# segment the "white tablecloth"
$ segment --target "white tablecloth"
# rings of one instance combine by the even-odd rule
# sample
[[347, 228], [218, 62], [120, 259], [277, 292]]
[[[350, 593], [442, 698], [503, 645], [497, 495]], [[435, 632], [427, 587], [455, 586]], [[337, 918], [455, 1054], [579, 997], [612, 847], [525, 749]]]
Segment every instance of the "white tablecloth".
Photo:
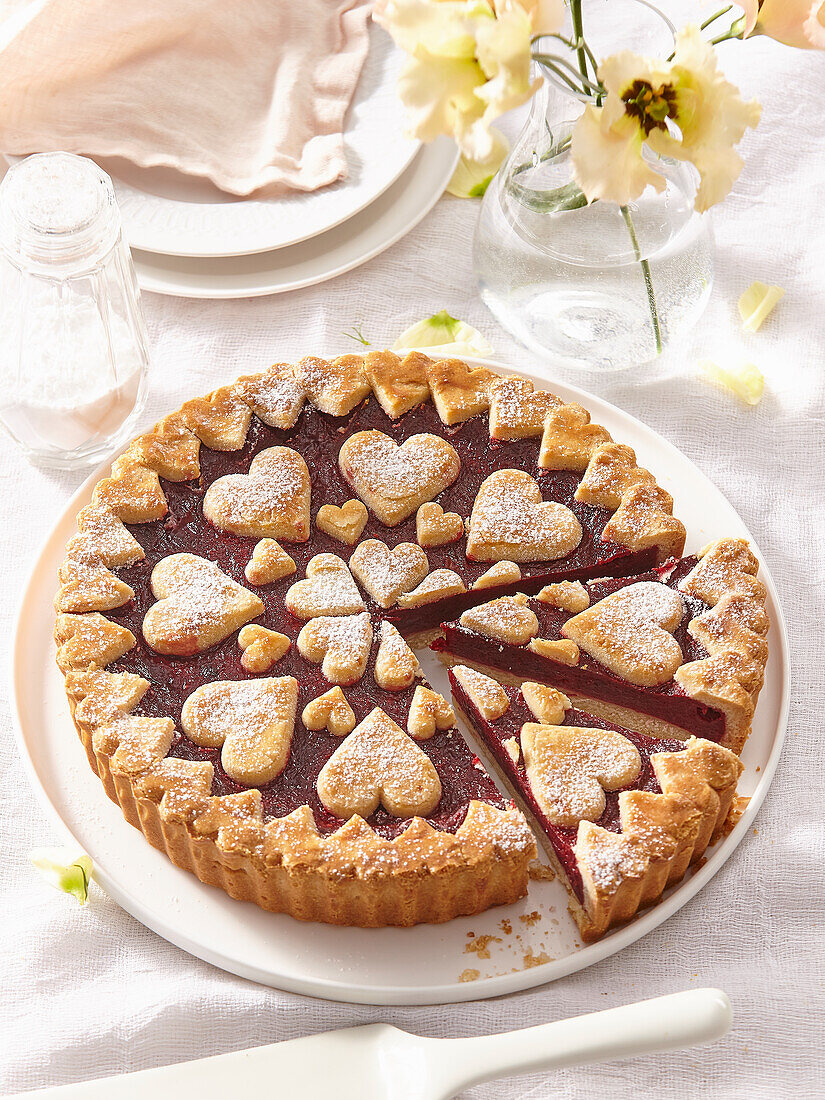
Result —
[[[57, 840], [31, 792], [15, 749], [5, 698], [0, 708], [0, 834], [2, 841], [0, 964], [0, 1093], [144, 1068], [363, 1022], [388, 1021], [429, 1036], [462, 1036], [511, 1029], [707, 983], [727, 989], [737, 1014], [731, 1036], [713, 1047], [477, 1087], [472, 1098], [633, 1096], [739, 1098], [808, 1097], [825, 1094], [822, 1021], [825, 1016], [823, 910], [823, 750], [822, 630], [825, 571], [823, 404], [825, 397], [825, 218], [823, 214], [825, 58], [760, 42], [725, 48], [727, 72], [764, 105], [763, 123], [745, 143], [746, 168], [731, 197], [714, 215], [718, 241], [717, 278], [710, 307], [690, 339], [653, 366], [615, 377], [566, 377], [600, 393], [668, 436], [714, 480], [744, 517], [771, 566], [791, 629], [794, 699], [788, 740], [778, 774], [753, 831], [707, 887], [667, 923], [614, 958], [552, 985], [505, 998], [444, 1008], [351, 1007], [281, 993], [221, 972], [166, 943], [121, 910], [98, 889], [85, 910], [35, 877], [26, 862], [28, 849]], [[153, 363], [145, 426], [186, 398], [278, 359], [355, 350], [343, 333], [357, 324], [375, 345], [390, 342], [407, 323], [443, 308], [479, 327], [506, 361], [539, 365], [495, 324], [476, 296], [471, 271], [471, 238], [477, 206], [446, 197], [409, 237], [361, 269], [324, 285], [277, 298], [218, 303], [145, 297]], [[32, 557], [82, 475], [36, 471], [0, 438], [2, 637], [9, 639], [13, 609]], [[768, 391], [760, 406], [745, 408], [696, 379], [697, 358], [749, 357], [764, 369]], [[787, 287], [787, 295], [760, 334], [744, 337], [738, 323], [735, 299], [754, 278]]]

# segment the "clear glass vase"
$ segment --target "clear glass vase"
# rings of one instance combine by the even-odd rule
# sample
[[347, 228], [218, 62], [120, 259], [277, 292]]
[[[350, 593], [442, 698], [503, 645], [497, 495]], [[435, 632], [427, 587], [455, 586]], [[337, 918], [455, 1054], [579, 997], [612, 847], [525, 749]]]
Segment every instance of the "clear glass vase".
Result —
[[[651, 360], [666, 346], [694, 324], [705, 307], [712, 287], [714, 246], [710, 219], [694, 210], [696, 179], [693, 167], [674, 161], [655, 161], [668, 182], [662, 193], [650, 188], [626, 208], [602, 200], [587, 205], [574, 180], [570, 148], [571, 131], [590, 98], [569, 88], [559, 76], [536, 63], [545, 81], [535, 97], [526, 124], [483, 200], [474, 243], [474, 265], [481, 297], [503, 326], [525, 345], [565, 365], [581, 369], [616, 370]], [[638, 0], [584, 0], [584, 33], [598, 58], [624, 48], [665, 58], [673, 49], [673, 26], [655, 7]], [[547, 50], [576, 66], [575, 53], [556, 39], [547, 40]]]

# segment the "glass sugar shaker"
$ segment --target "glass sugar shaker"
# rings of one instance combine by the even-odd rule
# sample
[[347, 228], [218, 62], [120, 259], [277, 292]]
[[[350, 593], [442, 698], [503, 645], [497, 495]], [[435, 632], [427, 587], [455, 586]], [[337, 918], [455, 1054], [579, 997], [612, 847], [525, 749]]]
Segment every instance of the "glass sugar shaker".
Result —
[[110, 177], [89, 159], [66, 153], [35, 154], [13, 165], [0, 183], [0, 422], [34, 464], [68, 469], [86, 465], [102, 458], [125, 439], [144, 402], [148, 359], [145, 325], [131, 257], [122, 236], [121, 219]]

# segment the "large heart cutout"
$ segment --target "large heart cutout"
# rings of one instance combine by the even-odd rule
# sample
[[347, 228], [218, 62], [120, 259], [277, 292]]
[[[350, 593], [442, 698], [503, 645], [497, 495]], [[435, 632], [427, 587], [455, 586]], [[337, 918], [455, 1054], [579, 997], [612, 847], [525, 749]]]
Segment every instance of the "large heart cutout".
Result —
[[337, 617], [328, 616], [315, 618], [306, 623], [299, 633], [297, 641], [298, 650], [304, 658], [314, 663], [322, 662], [322, 671], [327, 680], [334, 684], [347, 685], [358, 682], [364, 674], [372, 644], [372, 628], [369, 614], [365, 612], [357, 615]]
[[247, 474], [228, 474], [214, 481], [205, 494], [203, 508], [205, 517], [218, 528], [237, 535], [261, 538], [265, 537], [296, 542], [306, 542], [310, 532], [310, 504], [311, 486], [309, 473], [304, 459], [291, 448], [279, 446], [265, 449], [255, 456]]
[[357, 814], [366, 819], [382, 804], [389, 813], [400, 818], [427, 815], [435, 809], [441, 797], [441, 784], [435, 768], [429, 758], [402, 729], [379, 708], [375, 708], [346, 738], [335, 751], [321, 770], [317, 783], [318, 794], [325, 807], [338, 817], [347, 819]]
[[605, 809], [605, 790], [617, 790], [632, 782], [641, 771], [641, 757], [633, 743], [616, 731], [597, 729], [526, 723], [521, 730], [521, 745], [527, 773], [533, 793], [541, 809], [555, 826], [574, 828], [581, 820], [598, 821]]
[[345, 441], [339, 453], [339, 466], [345, 479], [380, 522], [391, 527], [396, 526], [416, 511], [422, 503], [432, 500], [457, 479], [460, 469], [460, 459], [454, 448], [443, 438], [427, 433], [411, 436], [400, 445], [379, 430], [357, 432]]
[[379, 606], [386, 608], [392, 607], [401, 595], [411, 590], [422, 581], [429, 571], [429, 564], [425, 552], [414, 543], [404, 542], [390, 550], [384, 542], [376, 539], [368, 539], [357, 547], [350, 559], [350, 567], [356, 578]]
[[145, 613], [142, 630], [147, 644], [158, 653], [180, 656], [189, 656], [203, 651], [220, 642], [245, 623], [263, 613], [264, 605], [258, 597], [223, 573], [215, 563], [193, 554], [181, 553], [162, 558], [154, 567], [151, 577], [152, 591], [158, 601]]
[[306, 565], [306, 578], [295, 583], [287, 591], [285, 602], [287, 609], [298, 618], [307, 620], [317, 616], [348, 616], [364, 610], [365, 605], [346, 563], [336, 555], [326, 553], [314, 556]]
[[621, 678], [640, 686], [656, 686], [669, 681], [684, 661], [680, 646], [672, 634], [679, 624], [684, 613], [682, 598], [676, 591], [661, 583], [644, 581], [632, 584], [613, 593], [567, 621], [561, 629], [563, 635], [574, 642], [590, 656]]
[[543, 501], [537, 482], [523, 470], [504, 469], [491, 474], [481, 485], [475, 500], [470, 520], [466, 554], [470, 560], [526, 562], [555, 560], [566, 556], [578, 546], [582, 537], [582, 529], [576, 516], [564, 505], [551, 501]]
[[190, 695], [182, 707], [181, 725], [188, 738], [200, 746], [222, 747], [221, 762], [227, 774], [238, 782], [248, 785], [266, 784], [282, 772], [288, 760], [294, 727], [298, 693], [298, 681], [292, 676], [238, 681], [221, 681], [205, 684]]

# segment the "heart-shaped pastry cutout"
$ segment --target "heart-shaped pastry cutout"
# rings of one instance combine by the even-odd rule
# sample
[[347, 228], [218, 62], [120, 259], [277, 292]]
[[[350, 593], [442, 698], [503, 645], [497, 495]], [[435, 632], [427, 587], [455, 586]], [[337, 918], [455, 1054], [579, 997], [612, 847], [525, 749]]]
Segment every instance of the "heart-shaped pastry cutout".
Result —
[[214, 682], [204, 685], [191, 694], [183, 705], [180, 724], [189, 739], [199, 745], [210, 747], [222, 747], [221, 762], [226, 773], [238, 782], [249, 785], [267, 783], [281, 773], [288, 760], [294, 725], [298, 693], [298, 681], [293, 677]]
[[309, 560], [306, 569], [306, 578], [293, 584], [286, 594], [285, 603], [288, 610], [299, 619], [309, 619], [319, 616], [348, 616], [364, 610], [365, 605], [346, 563], [334, 554], [320, 554]]
[[376, 707], [346, 738], [335, 751], [321, 770], [317, 783], [318, 794], [324, 806], [338, 817], [347, 819], [357, 814], [366, 819], [382, 804], [389, 813], [400, 818], [427, 815], [435, 809], [441, 797], [441, 785], [435, 768], [427, 756], [404, 731], [381, 710]]
[[307, 729], [316, 732], [326, 729], [331, 735], [340, 737], [350, 733], [356, 725], [356, 717], [341, 688], [338, 685], [307, 703], [302, 713], [302, 722]]
[[419, 740], [429, 739], [435, 732], [450, 729], [455, 725], [456, 720], [453, 708], [442, 695], [419, 684], [415, 690], [408, 716], [407, 729], [411, 736]]
[[507, 469], [494, 472], [482, 483], [475, 500], [470, 520], [466, 554], [470, 560], [527, 562], [553, 560], [565, 557], [579, 545], [582, 537], [581, 525], [575, 515], [565, 506], [553, 501], [543, 501], [537, 482], [525, 471]]
[[372, 644], [372, 628], [369, 614], [365, 612], [361, 614], [343, 617], [320, 617], [310, 620], [300, 631], [297, 641], [298, 649], [302, 656], [314, 663], [322, 662], [322, 672], [329, 682], [346, 686], [359, 681], [364, 674]]
[[522, 575], [521, 570], [516, 563], [503, 560], [495, 564], [485, 571], [472, 585], [473, 590], [498, 587], [503, 585], [516, 583], [520, 580]]
[[459, 620], [461, 625], [495, 640], [518, 646], [525, 645], [538, 634], [539, 622], [535, 613], [528, 605], [528, 598], [522, 592], [511, 596], [504, 596], [469, 609], [462, 613]]
[[418, 659], [395, 627], [385, 620], [381, 625], [380, 643], [376, 656], [374, 672], [376, 682], [383, 690], [398, 691], [403, 690], [410, 686], [421, 671]]
[[368, 520], [368, 510], [360, 500], [351, 499], [341, 506], [326, 504], [321, 507], [316, 516], [316, 526], [325, 533], [345, 544], [351, 546], [355, 545], [360, 537]]
[[273, 583], [278, 580], [295, 572], [296, 568], [295, 562], [276, 540], [269, 538], [263, 538], [255, 545], [251, 559], [245, 568], [246, 579], [251, 583], [260, 586]]
[[205, 650], [225, 639], [234, 631], [264, 611], [264, 605], [258, 597], [223, 573], [215, 563], [193, 554], [181, 553], [162, 558], [154, 567], [151, 577], [152, 591], [158, 601], [147, 611], [143, 621], [143, 634], [148, 645], [158, 653], [180, 656], [188, 656]]
[[656, 686], [669, 681], [684, 661], [679, 644], [672, 635], [682, 619], [684, 607], [680, 594], [663, 584], [645, 581], [632, 584], [613, 593], [567, 621], [560, 631], [589, 655], [619, 677], [639, 686]]
[[350, 568], [360, 583], [380, 607], [389, 608], [397, 602], [400, 596], [414, 588], [428, 574], [429, 566], [426, 554], [416, 544], [407, 542], [399, 544], [391, 550], [381, 540], [369, 539], [359, 545], [350, 557]]
[[521, 685], [521, 694], [529, 709], [539, 723], [551, 725], [557, 725], [562, 723], [566, 712], [571, 706], [569, 698], [564, 694], [545, 684], [527, 681]]
[[553, 824], [560, 827], [573, 828], [582, 820], [597, 821], [605, 810], [605, 790], [617, 790], [632, 782], [641, 772], [641, 759], [638, 751], [631, 741], [615, 731], [608, 730], [527, 723], [521, 728], [521, 744], [527, 773], [533, 793], [543, 812]]
[[466, 591], [466, 587], [457, 573], [448, 569], [437, 569], [426, 576], [416, 588], [409, 592], [401, 595], [398, 599], [398, 606], [405, 608], [410, 608], [437, 601]]
[[464, 534], [464, 521], [458, 513], [452, 512], [444, 512], [440, 505], [434, 502], [428, 502], [420, 506], [416, 515], [416, 535], [418, 543], [423, 547], [430, 547], [443, 545], [459, 540]]
[[230, 474], [219, 478], [210, 485], [204, 497], [203, 512], [207, 519], [220, 529], [237, 535], [261, 538], [266, 537], [296, 542], [306, 542], [310, 532], [310, 501], [311, 487], [309, 473], [304, 459], [290, 447], [277, 446], [260, 451], [252, 461], [248, 474]]
[[455, 665], [450, 672], [451, 678], [458, 682], [471, 701], [475, 705], [482, 717], [489, 721], [494, 721], [503, 716], [510, 707], [510, 699], [506, 691], [498, 682], [474, 669], [463, 665]]
[[379, 521], [390, 527], [396, 526], [416, 511], [422, 503], [432, 500], [457, 479], [460, 469], [460, 459], [453, 447], [441, 437], [427, 433], [411, 436], [400, 445], [379, 430], [357, 432], [345, 441], [339, 453], [339, 465], [344, 478]]
[[289, 651], [292, 642], [289, 637], [279, 632], [270, 630], [259, 625], [253, 624], [243, 627], [238, 636], [238, 642], [242, 651], [241, 664], [247, 671], [262, 673], [267, 671]]

